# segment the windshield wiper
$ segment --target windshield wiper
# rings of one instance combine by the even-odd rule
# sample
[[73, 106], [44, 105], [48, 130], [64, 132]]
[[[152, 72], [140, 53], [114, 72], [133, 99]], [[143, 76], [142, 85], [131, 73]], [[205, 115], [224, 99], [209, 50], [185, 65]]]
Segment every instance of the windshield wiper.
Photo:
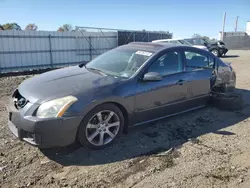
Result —
[[102, 71], [98, 69], [94, 68], [90, 68], [85, 66], [85, 68], [89, 69], [87, 70], [92, 70], [100, 73], [105, 76], [107, 76], [107, 74], [106, 74]]

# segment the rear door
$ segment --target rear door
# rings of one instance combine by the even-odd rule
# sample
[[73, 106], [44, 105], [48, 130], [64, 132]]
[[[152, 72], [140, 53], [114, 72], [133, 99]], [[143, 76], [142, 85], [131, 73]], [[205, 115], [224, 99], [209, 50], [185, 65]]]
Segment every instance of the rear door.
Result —
[[185, 70], [188, 74], [187, 78], [186, 78], [188, 82], [187, 87], [187, 101], [189, 101], [189, 105], [191, 108], [206, 104], [206, 103], [209, 98], [212, 83], [214, 79], [213, 78], [215, 75], [215, 58], [211, 55], [210, 55], [206, 52], [202, 52], [201, 50], [189, 49], [188, 50], [184, 50], [184, 54], [183, 52], [185, 63]]

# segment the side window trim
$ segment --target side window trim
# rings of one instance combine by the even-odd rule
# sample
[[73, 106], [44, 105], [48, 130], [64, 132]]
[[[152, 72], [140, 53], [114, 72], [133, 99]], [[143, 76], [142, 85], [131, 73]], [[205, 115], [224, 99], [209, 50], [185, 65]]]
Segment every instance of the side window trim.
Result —
[[215, 70], [217, 70], [217, 59], [211, 55], [208, 55], [209, 58], [213, 58], [212, 59], [214, 63], [213, 68]]
[[186, 60], [185, 53], [184, 51], [186, 50], [182, 49], [180, 50], [182, 62], [182, 68], [183, 72], [187, 72], [186, 67], [186, 62], [187, 64]]

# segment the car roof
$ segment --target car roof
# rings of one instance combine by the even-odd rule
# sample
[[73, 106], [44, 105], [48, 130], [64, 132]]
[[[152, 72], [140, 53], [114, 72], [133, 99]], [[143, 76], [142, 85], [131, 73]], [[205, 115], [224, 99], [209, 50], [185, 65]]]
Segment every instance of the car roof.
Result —
[[184, 40], [183, 38], [176, 38], [174, 39], [166, 39], [154, 40], [152, 41], [153, 43], [158, 42], [171, 41]]
[[148, 51], [146, 50], [153, 52], [161, 51], [161, 50], [170, 48], [175, 47], [184, 46], [188, 46], [186, 45], [177, 44], [167, 43], [160, 43], [144, 42], [132, 42], [126, 45], [123, 45], [123, 47], [138, 48], [139, 50], [143, 50]]
[[181, 44], [167, 43], [161, 43], [143, 42], [131, 42], [131, 43], [124, 45], [118, 47], [118, 48], [127, 49], [135, 49], [139, 51], [144, 51], [148, 52], [157, 53], [164, 50], [173, 48], [177, 48], [176, 47], [183, 50], [192, 50], [197, 52], [208, 53], [208, 52], [196, 47], [188, 45]]
[[187, 39], [205, 39], [202, 37], [193, 37], [191, 38], [184, 38]]

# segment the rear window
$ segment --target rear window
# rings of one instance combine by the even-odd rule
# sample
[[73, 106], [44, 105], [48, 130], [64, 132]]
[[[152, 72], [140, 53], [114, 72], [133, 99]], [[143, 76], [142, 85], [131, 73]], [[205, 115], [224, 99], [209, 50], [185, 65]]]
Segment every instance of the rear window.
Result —
[[189, 51], [185, 51], [186, 63], [186, 70], [189, 71], [204, 69], [213, 69], [215, 65], [215, 59], [211, 56], [205, 55], [198, 53]]

